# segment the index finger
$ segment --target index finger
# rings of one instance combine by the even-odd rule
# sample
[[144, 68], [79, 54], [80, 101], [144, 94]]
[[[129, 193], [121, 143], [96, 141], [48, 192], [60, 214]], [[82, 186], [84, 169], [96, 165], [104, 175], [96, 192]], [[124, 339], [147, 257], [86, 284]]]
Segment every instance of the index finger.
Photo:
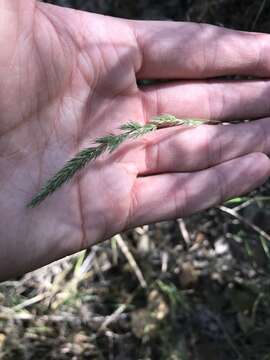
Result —
[[142, 56], [141, 63], [141, 67], [136, 75], [138, 79], [196, 79], [230, 75], [248, 75], [260, 77], [270, 77], [270, 35], [264, 34], [238, 31], [226, 29], [216, 26], [204, 24], [177, 22], [151, 21], [129, 21], [135, 35]]

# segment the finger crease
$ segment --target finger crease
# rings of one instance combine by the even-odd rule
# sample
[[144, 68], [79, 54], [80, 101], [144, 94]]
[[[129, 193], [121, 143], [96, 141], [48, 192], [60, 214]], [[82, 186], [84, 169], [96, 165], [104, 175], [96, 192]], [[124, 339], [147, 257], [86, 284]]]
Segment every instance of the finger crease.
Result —
[[227, 196], [227, 192], [225, 189], [227, 188], [226, 183], [224, 186], [223, 184], [225, 183], [223, 175], [221, 171], [217, 167], [213, 167], [212, 170], [214, 173], [215, 178], [217, 183], [218, 201], [218, 204], [221, 204], [226, 200]]

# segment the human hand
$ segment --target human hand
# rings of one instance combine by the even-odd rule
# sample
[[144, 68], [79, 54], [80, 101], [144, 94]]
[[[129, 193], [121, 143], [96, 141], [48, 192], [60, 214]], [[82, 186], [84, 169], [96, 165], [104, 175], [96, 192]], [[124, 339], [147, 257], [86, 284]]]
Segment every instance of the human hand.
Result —
[[[227, 199], [247, 192], [265, 181], [270, 173], [270, 161], [266, 155], [270, 150], [269, 94], [270, 58], [270, 35], [238, 32], [205, 25], [169, 22], [128, 21], [56, 7], [29, 0], [0, 0], [0, 168], [0, 236], [1, 242], [0, 265], [0, 279], [6, 279], [33, 269], [92, 245], [126, 229], [153, 222], [185, 216], [222, 202]], [[264, 119], [248, 124], [221, 126], [202, 126], [190, 129], [164, 129], [121, 147], [118, 151], [91, 164], [72, 181], [60, 189], [37, 208], [28, 210], [25, 205], [47, 180], [81, 149], [89, 146], [91, 140], [110, 132], [129, 120], [146, 123], [152, 116], [170, 112], [178, 117], [195, 117], [225, 121], [237, 119]], [[208, 79], [227, 75], [250, 75], [265, 79], [234, 81]], [[138, 88], [137, 79], [170, 79], [174, 81]]]

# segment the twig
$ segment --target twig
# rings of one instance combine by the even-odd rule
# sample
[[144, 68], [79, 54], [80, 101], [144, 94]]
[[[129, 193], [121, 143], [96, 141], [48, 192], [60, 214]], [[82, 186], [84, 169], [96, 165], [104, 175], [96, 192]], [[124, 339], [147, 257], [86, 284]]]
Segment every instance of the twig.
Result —
[[147, 284], [142, 273], [135, 260], [133, 256], [125, 242], [121, 236], [119, 234], [114, 237], [116, 242], [128, 261], [136, 276], [140, 284], [143, 288], [147, 288]]
[[256, 26], [259, 19], [265, 6], [266, 2], [266, 0], [263, 0], [258, 11], [251, 27], [252, 32], [253, 31], [255, 27]]
[[179, 227], [181, 233], [185, 243], [186, 247], [189, 247], [191, 243], [190, 235], [187, 229], [186, 224], [184, 220], [180, 218], [180, 219], [177, 220]]
[[23, 302], [19, 304], [14, 306], [12, 309], [12, 310], [17, 311], [21, 310], [25, 308], [33, 305], [37, 303], [38, 303], [43, 300], [47, 297], [49, 296], [49, 294], [43, 293], [41, 294], [39, 294], [32, 298], [28, 299]]
[[227, 342], [231, 347], [234, 352], [235, 352], [238, 357], [238, 359], [243, 359], [243, 357], [240, 351], [236, 345], [232, 337], [229, 333], [226, 328], [223, 324], [223, 323], [219, 318], [218, 316], [214, 315], [213, 316], [213, 317], [216, 322], [222, 331]]
[[237, 219], [245, 225], [250, 228], [261, 236], [268, 241], [270, 241], [270, 235], [268, 234], [263, 230], [259, 227], [242, 216], [237, 212], [233, 209], [228, 208], [224, 206], [219, 206], [218, 209], [227, 214]]
[[168, 263], [169, 257], [168, 252], [164, 251], [161, 254], [161, 263], [162, 261], [161, 271], [162, 273], [166, 273], [168, 269]]
[[103, 332], [107, 329], [110, 324], [117, 321], [121, 314], [126, 310], [127, 306], [131, 303], [138, 292], [138, 290], [137, 289], [134, 293], [129, 296], [125, 304], [121, 304], [111, 315], [107, 316], [103, 323], [101, 325], [98, 331], [98, 333]]

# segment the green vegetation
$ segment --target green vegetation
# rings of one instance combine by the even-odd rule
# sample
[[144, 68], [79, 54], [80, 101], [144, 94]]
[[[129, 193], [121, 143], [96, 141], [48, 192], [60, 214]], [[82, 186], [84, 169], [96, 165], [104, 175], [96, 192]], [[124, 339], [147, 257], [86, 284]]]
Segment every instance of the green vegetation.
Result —
[[34, 207], [41, 203], [46, 197], [54, 192], [62, 185], [71, 179], [77, 172], [83, 168], [90, 162], [95, 160], [106, 152], [110, 153], [116, 150], [121, 145], [128, 140], [140, 138], [144, 135], [162, 128], [176, 126], [197, 126], [207, 122], [203, 120], [193, 119], [178, 119], [172, 115], [163, 115], [152, 118], [145, 126], [133, 121], [124, 124], [120, 127], [121, 133], [116, 135], [112, 134], [106, 135], [95, 140], [96, 146], [90, 147], [81, 151], [73, 158], [67, 162], [67, 164], [48, 181], [41, 190], [31, 201], [28, 205], [28, 207]]

